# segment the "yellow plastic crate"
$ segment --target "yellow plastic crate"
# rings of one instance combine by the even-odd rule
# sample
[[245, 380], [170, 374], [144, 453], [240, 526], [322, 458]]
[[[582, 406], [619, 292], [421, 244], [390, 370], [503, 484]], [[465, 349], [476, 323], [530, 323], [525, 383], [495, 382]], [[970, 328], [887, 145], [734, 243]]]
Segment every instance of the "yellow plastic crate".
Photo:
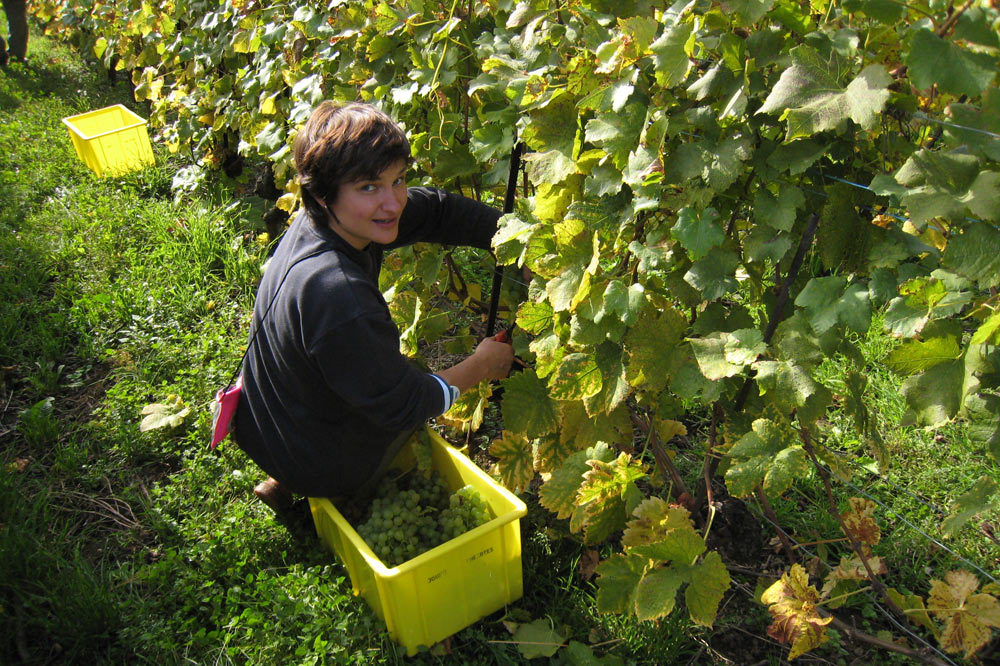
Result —
[[[346, 566], [355, 594], [361, 595], [386, 625], [390, 637], [412, 656], [420, 646], [430, 646], [520, 598], [523, 594], [519, 519], [526, 514], [525, 504], [486, 474], [467, 457], [430, 430], [434, 467], [453, 491], [471, 483], [488, 504], [494, 519], [391, 569], [386, 567], [329, 499], [310, 498], [309, 502], [318, 535]], [[414, 465], [412, 452], [406, 447], [394, 465], [406, 470]]]
[[98, 175], [108, 174], [120, 175], [155, 163], [148, 135], [146, 120], [120, 104], [62, 119], [67, 127], [78, 157]]

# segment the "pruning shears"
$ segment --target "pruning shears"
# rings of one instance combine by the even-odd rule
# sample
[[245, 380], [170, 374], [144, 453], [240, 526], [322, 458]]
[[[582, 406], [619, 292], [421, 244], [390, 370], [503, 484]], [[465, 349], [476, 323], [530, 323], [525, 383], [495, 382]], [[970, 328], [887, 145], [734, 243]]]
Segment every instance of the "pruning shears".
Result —
[[[525, 146], [519, 142], [514, 147], [511, 154], [503, 210], [504, 215], [513, 212], [518, 174], [520, 170], [521, 156]], [[490, 307], [487, 322], [486, 337], [493, 337], [495, 330], [499, 300], [504, 271], [504, 266], [498, 263], [494, 270], [491, 292]], [[512, 344], [512, 334], [514, 324], [496, 334], [496, 340], [503, 343]], [[515, 356], [514, 361], [515, 365], [525, 368], [527, 364]]]
[[[520, 170], [521, 156], [525, 146], [519, 141], [514, 147], [511, 154], [503, 210], [504, 215], [513, 212], [516, 192], [517, 176]], [[501, 288], [504, 272], [504, 266], [498, 263], [494, 269], [491, 291], [490, 306], [487, 322], [486, 337], [490, 337], [494, 335]], [[507, 338], [501, 341], [509, 341], [510, 331], [506, 330]]]

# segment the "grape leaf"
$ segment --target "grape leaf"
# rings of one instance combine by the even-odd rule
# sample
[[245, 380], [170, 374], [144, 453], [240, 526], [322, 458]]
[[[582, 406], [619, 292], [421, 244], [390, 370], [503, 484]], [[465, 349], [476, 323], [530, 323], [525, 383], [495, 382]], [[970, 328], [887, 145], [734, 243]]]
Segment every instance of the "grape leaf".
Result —
[[977, 393], [967, 397], [965, 406], [969, 413], [970, 421], [968, 433], [970, 440], [979, 445], [983, 446], [989, 455], [996, 461], [1000, 461], [1000, 396], [989, 394]]
[[565, 348], [560, 342], [558, 336], [553, 333], [548, 333], [535, 338], [529, 345], [529, 349], [536, 357], [535, 370], [539, 377], [549, 376], [560, 364], [566, 352]]
[[856, 332], [863, 333], [867, 331], [870, 325], [872, 313], [868, 289], [859, 283], [848, 284], [846, 278], [832, 276], [812, 278], [795, 299], [795, 305], [804, 308], [806, 316], [817, 334], [821, 335], [839, 323], [846, 325]]
[[951, 238], [942, 258], [943, 266], [965, 277], [978, 282], [981, 288], [986, 289], [1000, 284], [1000, 254], [997, 250], [1000, 246], [1000, 230], [986, 224], [971, 224], [964, 232]]
[[826, 357], [815, 334], [804, 315], [801, 311], [797, 311], [794, 315], [782, 321], [778, 326], [772, 339], [772, 345], [778, 359], [784, 361], [794, 362], [805, 368], [813, 368], [823, 362]]
[[1000, 312], [995, 312], [986, 318], [973, 335], [969, 344], [991, 344], [996, 345], [1000, 344]]
[[744, 365], [729, 362], [726, 357], [725, 348], [730, 339], [730, 333], [716, 332], [705, 337], [688, 339], [702, 374], [709, 380], [717, 380], [737, 375], [743, 370]]
[[944, 152], [921, 150], [913, 154], [893, 176], [895, 181], [907, 187], [900, 200], [908, 210], [911, 222], [921, 231], [930, 220], [939, 217], [960, 220], [967, 209], [976, 211], [988, 219], [993, 219], [997, 213], [992, 207], [1000, 195], [996, 172], [983, 171], [978, 158], [963, 151]]
[[549, 395], [544, 382], [538, 378], [534, 371], [529, 369], [523, 372], [514, 373], [500, 383], [504, 390], [501, 406], [504, 425], [507, 430], [527, 436], [536, 437], [553, 432], [558, 426], [557, 404]]
[[709, 208], [700, 212], [688, 207], [679, 210], [677, 221], [671, 229], [671, 235], [676, 240], [686, 249], [690, 258], [695, 261], [705, 256], [709, 250], [722, 244], [725, 238], [725, 233], [720, 223], [718, 213], [715, 209]]
[[950, 104], [948, 108], [955, 126], [946, 128], [946, 133], [954, 137], [957, 143], [965, 144], [979, 154], [996, 161], [1000, 161], [1000, 138], [983, 135], [982, 130], [991, 131], [996, 135], [1000, 129], [1000, 89], [991, 86], [983, 93], [978, 105], [959, 103]]
[[706, 549], [705, 540], [691, 527], [675, 529], [662, 538], [654, 542], [633, 546], [631, 551], [657, 561], [664, 562], [673, 562], [686, 566], [693, 565], [695, 561]]
[[753, 261], [762, 263], [768, 261], [777, 265], [784, 257], [792, 246], [792, 241], [788, 234], [781, 232], [776, 232], [767, 225], [760, 224], [754, 226], [753, 230], [745, 239], [743, 245], [748, 257]]
[[691, 620], [700, 625], [711, 628], [717, 615], [719, 605], [725, 593], [730, 588], [731, 579], [727, 568], [717, 551], [709, 551], [700, 562], [689, 570], [689, 584], [685, 591], [685, 600]]
[[867, 206], [872, 203], [870, 194], [844, 183], [835, 182], [826, 188], [827, 199], [822, 209], [820, 221], [816, 235], [817, 249], [824, 266], [829, 270], [839, 269], [841, 273], [852, 273], [867, 270], [867, 261], [879, 229], [859, 214], [858, 207], [862, 205]]
[[981, 384], [978, 375], [990, 364], [989, 353], [983, 345], [972, 345], [967, 347], [963, 358], [940, 363], [917, 375], [909, 377], [900, 388], [900, 392], [906, 400], [909, 409], [903, 420], [903, 424], [916, 424], [934, 428], [949, 421], [963, 409], [967, 397], [975, 392]]
[[603, 383], [601, 371], [593, 355], [582, 353], [572, 353], [564, 356], [556, 370], [549, 379], [548, 384], [550, 395], [557, 400], [578, 400], [595, 395], [601, 390]]
[[995, 480], [987, 476], [983, 476], [968, 491], [957, 498], [951, 505], [951, 513], [941, 524], [946, 537], [952, 537], [956, 535], [962, 526], [977, 515], [991, 509], [1000, 507], [1000, 488]]
[[809, 584], [807, 572], [800, 564], [793, 564], [789, 571], [762, 593], [761, 602], [768, 605], [768, 610], [774, 619], [768, 630], [768, 635], [782, 643], [792, 643], [788, 658], [790, 660], [826, 642], [826, 626], [833, 618], [820, 616], [817, 606], [820, 596], [816, 589]]
[[571, 310], [577, 301], [586, 294], [588, 274], [584, 263], [573, 263], [564, 268], [560, 273], [546, 284], [546, 292], [554, 310], [559, 311]]
[[570, 176], [579, 172], [575, 161], [568, 155], [559, 150], [550, 150], [543, 152], [535, 152], [528, 154], [524, 158], [531, 181], [537, 183], [546, 183], [552, 185], [562, 183]]
[[982, 171], [977, 175], [976, 179], [971, 185], [967, 194], [959, 199], [966, 204], [971, 214], [983, 219], [993, 221], [1000, 221], [1000, 172], [992, 171]]
[[912, 154], [903, 165], [892, 175], [895, 181], [909, 188], [925, 186], [932, 189], [954, 195], [962, 194], [968, 190], [980, 171], [980, 162], [978, 158], [961, 151], [940, 152], [923, 149]]
[[539, 492], [539, 502], [547, 509], [556, 514], [558, 519], [565, 519], [571, 517], [576, 510], [578, 493], [584, 479], [584, 475], [590, 468], [588, 461], [592, 459], [610, 461], [614, 459], [614, 452], [604, 444], [599, 444], [586, 450], [580, 451], [568, 458], [552, 475], [550, 479], [543, 484]]
[[667, 308], [660, 312], [646, 310], [640, 315], [636, 325], [630, 328], [624, 341], [628, 362], [626, 377], [632, 386], [657, 391], [662, 390], [666, 385], [672, 366], [675, 362], [673, 350], [680, 342], [684, 331], [687, 327], [687, 321], [680, 312], [672, 308]]
[[815, 381], [806, 369], [793, 362], [777, 361], [759, 361], [752, 366], [757, 370], [756, 378], [761, 395], [769, 395], [775, 406], [784, 414], [790, 414], [795, 411], [800, 422], [806, 424], [813, 423], [824, 415], [827, 408], [833, 400], [829, 389]]
[[802, 173], [828, 152], [829, 144], [815, 139], [799, 139], [793, 142], [778, 145], [767, 159], [768, 166], [780, 171], [787, 170], [790, 175], [796, 175]]
[[504, 486], [517, 493], [527, 489], [535, 475], [533, 445], [532, 441], [520, 434], [504, 431], [501, 437], [494, 440], [490, 446], [489, 451], [490, 455], [497, 459], [496, 467]]
[[936, 84], [941, 92], [959, 95], [977, 96], [985, 90], [996, 74], [996, 61], [987, 54], [972, 52], [954, 43], [938, 37], [933, 31], [925, 27], [915, 29], [910, 41], [910, 49], [903, 59], [908, 69], [908, 75], [915, 88], [926, 89]]
[[542, 332], [552, 325], [554, 315], [554, 311], [549, 303], [538, 303], [530, 301], [525, 301], [519, 308], [517, 313], [516, 320], [517, 325], [525, 331], [536, 335]]
[[620, 112], [610, 112], [599, 114], [586, 123], [586, 140], [602, 148], [613, 158], [616, 165], [620, 168], [627, 164], [628, 154], [637, 147], [646, 116], [646, 110], [638, 103], [627, 104]]
[[940, 363], [957, 359], [963, 354], [960, 346], [963, 333], [961, 325], [951, 320], [934, 321], [925, 328], [920, 338], [905, 341], [890, 353], [886, 360], [886, 366], [900, 375], [907, 376], [923, 371]]
[[939, 279], [928, 277], [921, 277], [909, 280], [899, 287], [900, 295], [890, 302], [885, 317], [885, 326], [896, 335], [907, 338], [912, 338], [921, 332], [933, 316], [940, 303], [944, 302], [948, 294], [948, 287]]
[[[598, 581], [599, 593], [607, 592], [606, 604], [614, 603], [614, 612], [625, 612], [631, 609], [640, 620], [655, 619], [669, 614], [675, 608], [677, 591], [686, 583], [685, 599], [692, 620], [705, 626], [712, 627], [722, 595], [730, 586], [729, 573], [716, 552], [709, 552], [699, 564], [694, 561], [705, 551], [705, 541], [695, 530], [688, 511], [682, 507], [668, 504], [658, 497], [649, 497], [636, 506], [623, 536], [622, 544], [626, 551], [614, 564], [597, 571], [603, 576]], [[639, 562], [650, 562], [654, 566], [640, 569]]]
[[578, 449], [595, 445], [599, 442], [618, 445], [633, 442], [632, 426], [627, 407], [622, 405], [615, 409], [608, 415], [600, 414], [590, 415], [586, 412], [585, 405], [578, 401], [567, 401], [562, 404], [559, 433], [561, 442], [565, 445], [574, 445]]
[[147, 432], [153, 430], [171, 430], [181, 427], [191, 412], [191, 408], [184, 403], [180, 396], [171, 393], [166, 399], [164, 403], [154, 403], [144, 406], [141, 412], [143, 416], [139, 428], [141, 432]]
[[927, 605], [927, 609], [946, 624], [939, 639], [941, 646], [948, 652], [954, 653], [964, 651], [966, 659], [970, 657], [991, 638], [990, 627], [1000, 627], [1000, 603], [994, 596], [985, 593], [973, 594], [979, 585], [978, 581], [972, 573], [962, 570], [952, 570], [945, 575], [945, 581], [932, 579]]
[[965, 393], [964, 388], [965, 368], [960, 359], [941, 363], [920, 374], [908, 378], [900, 388], [901, 395], [906, 399], [909, 410], [903, 421], [906, 424], [914, 424], [929, 427], [939, 426], [951, 420], [961, 408]]
[[[821, 594], [822, 598], [829, 599], [834, 591], [845, 581], [864, 581], [869, 579], [868, 572], [863, 562], [855, 552], [848, 556], [842, 556], [839, 564], [828, 573]], [[877, 575], [883, 575], [888, 573], [888, 569], [880, 557], [870, 555], [866, 560], [873, 573]], [[836, 607], [834, 604], [828, 603], [828, 607]]]
[[659, 567], [643, 575], [636, 586], [634, 594], [635, 614], [639, 620], [653, 620], [667, 615], [674, 609], [676, 602], [676, 595], [685, 580], [684, 572], [673, 567]]
[[874, 546], [880, 541], [881, 531], [874, 517], [876, 505], [874, 501], [867, 499], [855, 497], [848, 498], [849, 509], [841, 514], [841, 519], [848, 534], [865, 546]]
[[641, 461], [633, 460], [627, 453], [622, 453], [612, 462], [591, 459], [587, 462], [591, 469], [584, 474], [584, 482], [580, 487], [577, 504], [585, 510], [583, 523], [586, 544], [595, 544], [605, 540], [615, 531], [624, 528], [628, 517], [641, 500], [642, 494], [634, 484], [639, 480], [646, 477], [646, 471]]
[[759, 188], [755, 194], [753, 206], [755, 220], [771, 227], [776, 230], [788, 232], [792, 231], [796, 218], [796, 211], [805, 205], [805, 199], [800, 189], [794, 186], [783, 184], [779, 186], [777, 195], [772, 194], [770, 190], [764, 187]]
[[562, 647], [566, 637], [555, 630], [551, 620], [546, 618], [540, 618], [528, 623], [519, 624], [513, 636], [513, 641], [517, 644], [519, 653], [526, 659], [531, 659], [543, 657], [552, 657]]
[[630, 243], [628, 248], [630, 253], [639, 259], [639, 273], [647, 273], [653, 270], [664, 270], [669, 267], [673, 253], [672, 244], [667, 237], [669, 232], [661, 229], [655, 229], [649, 233], [643, 241], [634, 241]]
[[550, 473], [557, 469], [574, 454], [591, 445], [593, 442], [585, 442], [572, 437], [564, 437], [558, 432], [540, 437], [535, 440], [536, 445], [535, 466], [540, 473]]
[[822, 131], [836, 128], [849, 118], [868, 130], [873, 128], [889, 95], [888, 86], [893, 82], [883, 65], [868, 65], [844, 89], [838, 84], [836, 71], [829, 62], [808, 46], [800, 45], [791, 50], [793, 65], [783, 72], [777, 84], [756, 113], [780, 113], [780, 118], [788, 123], [786, 140], [790, 141], [799, 137], [807, 137]]
[[925, 628], [938, 640], [940, 636], [940, 630], [938, 626], [931, 618], [925, 606], [923, 598], [915, 594], [905, 595], [893, 588], [887, 588], [886, 592], [890, 599], [901, 609], [905, 611], [906, 618], [912, 622]]
[[735, 278], [735, 272], [739, 262], [737, 255], [730, 251], [720, 248], [714, 248], [705, 256], [694, 263], [684, 276], [684, 281], [700, 291], [704, 300], [715, 300], [729, 293], [737, 290], [739, 285]]
[[641, 284], [636, 283], [627, 288], [617, 279], [609, 281], [603, 295], [603, 310], [602, 315], [617, 315], [620, 321], [628, 326], [632, 326], [637, 321], [638, 317], [646, 303], [645, 290]]
[[737, 375], [748, 365], [754, 362], [758, 356], [766, 351], [767, 347], [760, 332], [755, 329], [742, 329], [732, 332], [715, 332], [703, 338], [693, 338], [689, 340], [702, 373], [707, 379], [716, 380]]
[[460, 429], [464, 432], [474, 432], [480, 428], [483, 421], [485, 409], [493, 392], [492, 384], [488, 381], [483, 381], [463, 393], [448, 412], [438, 416], [436, 420], [445, 425]]
[[693, 25], [687, 22], [674, 25], [665, 26], [663, 33], [650, 45], [649, 49], [653, 54], [654, 69], [657, 84], [665, 88], [670, 88], [683, 82], [691, 67], [689, 49], [687, 45], [692, 33]]
[[497, 261], [502, 264], [524, 263], [524, 254], [529, 240], [539, 223], [523, 218], [518, 213], [503, 215], [498, 222], [498, 229], [492, 240], [492, 245], [496, 253]]
[[751, 26], [761, 19], [771, 9], [776, 0], [738, 0], [727, 5], [734, 14], [738, 20], [738, 25]]
[[595, 570], [598, 576], [596, 583], [598, 590], [596, 607], [598, 611], [604, 613], [624, 613], [633, 611], [636, 589], [648, 564], [648, 560], [642, 557], [626, 554], [615, 554], [600, 563]]
[[766, 491], [779, 494], [787, 490], [795, 479], [803, 477], [808, 469], [808, 463], [805, 453], [792, 432], [771, 420], [760, 418], [753, 422], [751, 431], [742, 436], [729, 451], [728, 455], [733, 461], [725, 476], [729, 490], [737, 497], [749, 496], [762, 481]]
[[633, 511], [633, 519], [629, 521], [622, 537], [622, 546], [628, 548], [658, 542], [668, 537], [676, 530], [694, 530], [694, 525], [690, 517], [690, 513], [682, 506], [669, 504], [659, 497], [652, 496], [643, 500]]
[[602, 379], [600, 391], [584, 398], [584, 403], [589, 415], [610, 414], [622, 404], [629, 392], [630, 388], [626, 378], [623, 357], [624, 351], [621, 346], [606, 340], [597, 347], [595, 355], [595, 362], [601, 374]]

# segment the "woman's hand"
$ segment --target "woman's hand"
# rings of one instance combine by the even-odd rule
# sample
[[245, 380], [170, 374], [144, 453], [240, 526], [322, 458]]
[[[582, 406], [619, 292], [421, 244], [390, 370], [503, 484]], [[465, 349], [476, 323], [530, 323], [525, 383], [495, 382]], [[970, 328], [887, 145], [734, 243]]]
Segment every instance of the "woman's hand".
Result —
[[504, 331], [490, 338], [487, 338], [480, 342], [472, 357], [477, 358], [483, 369], [484, 374], [483, 378], [492, 380], [505, 378], [509, 373], [514, 357], [512, 345], [508, 342], [500, 341]]
[[471, 355], [459, 363], [437, 373], [449, 383], [464, 392], [484, 380], [504, 379], [508, 374], [514, 358], [512, 345], [498, 341], [499, 334], [482, 340]]

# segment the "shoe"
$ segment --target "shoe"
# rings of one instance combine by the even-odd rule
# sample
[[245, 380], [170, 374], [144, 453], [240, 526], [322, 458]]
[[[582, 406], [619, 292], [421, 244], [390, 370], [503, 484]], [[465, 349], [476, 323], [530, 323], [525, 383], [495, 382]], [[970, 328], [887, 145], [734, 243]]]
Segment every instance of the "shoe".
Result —
[[268, 479], [254, 487], [254, 494], [277, 514], [284, 513], [292, 507], [293, 503], [293, 496], [291, 492], [272, 477], [268, 477]]

